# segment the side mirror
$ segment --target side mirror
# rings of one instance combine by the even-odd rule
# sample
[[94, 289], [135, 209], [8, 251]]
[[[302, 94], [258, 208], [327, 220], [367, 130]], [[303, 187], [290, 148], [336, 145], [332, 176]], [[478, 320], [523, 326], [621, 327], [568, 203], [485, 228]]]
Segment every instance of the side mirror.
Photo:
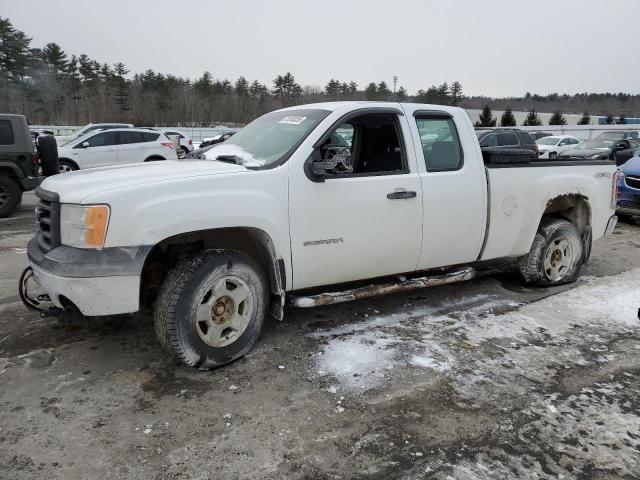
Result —
[[312, 154], [307, 160], [304, 165], [305, 173], [309, 179], [315, 182], [324, 182], [326, 178], [336, 174], [347, 174], [353, 172], [353, 167], [351, 163], [351, 151], [347, 148], [343, 147], [341, 148], [333, 149], [326, 151], [326, 158], [322, 158], [321, 149], [315, 149]]
[[82, 147], [85, 148], [89, 147], [90, 145], [91, 144], [87, 141], [86, 141], [82, 143]]
[[626, 145], [622, 144], [617, 144], [615, 147], [615, 151], [619, 151], [624, 150], [627, 148]]

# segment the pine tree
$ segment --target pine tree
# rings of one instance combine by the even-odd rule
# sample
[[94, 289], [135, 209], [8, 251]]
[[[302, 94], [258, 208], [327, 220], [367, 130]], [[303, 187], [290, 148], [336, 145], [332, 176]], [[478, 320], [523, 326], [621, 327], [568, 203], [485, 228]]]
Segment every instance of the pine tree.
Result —
[[549, 125], [566, 125], [567, 123], [561, 111], [557, 111], [555, 112], [554, 112], [549, 121]]
[[234, 91], [237, 96], [241, 98], [247, 96], [249, 92], [249, 84], [247, 80], [244, 76], [240, 76], [237, 80], [234, 85]]
[[449, 90], [450, 99], [453, 106], [457, 106], [463, 97], [463, 89], [461, 83], [457, 81], [454, 81], [451, 86]]
[[501, 117], [500, 124], [503, 127], [512, 127], [517, 125], [516, 120], [509, 106], [508, 105], [506, 109], [504, 112]]
[[475, 127], [495, 127], [497, 122], [496, 118], [492, 116], [492, 112], [489, 105], [485, 105], [479, 117], [479, 120], [475, 123]]
[[123, 63], [119, 62], [113, 65], [114, 69], [115, 95], [115, 102], [118, 108], [119, 113], [124, 114], [130, 110], [130, 95], [129, 86], [124, 76], [129, 72]]
[[533, 108], [528, 112], [528, 113], [523, 123], [523, 126], [541, 126], [542, 122]]
[[289, 71], [284, 75], [279, 75], [274, 81], [274, 90], [273, 92], [274, 96], [280, 98], [284, 105], [291, 104], [294, 100], [302, 94], [302, 88], [295, 82], [295, 78]]
[[6, 79], [14, 81], [20, 81], [27, 75], [33, 62], [33, 53], [30, 48], [31, 38], [14, 28], [8, 18], [7, 19], [0, 17], [0, 79]]
[[365, 88], [364, 92], [365, 94], [365, 98], [368, 100], [375, 100], [377, 96], [377, 87], [375, 83], [371, 81]]
[[591, 121], [590, 113], [585, 111], [582, 115], [581, 119], [578, 121], [578, 125], [589, 125]]
[[407, 90], [402, 86], [400, 86], [396, 93], [396, 97], [397, 101], [402, 102], [406, 101], [408, 97]]
[[388, 100], [388, 99], [392, 92], [390, 90], [387, 85], [385, 81], [382, 81], [378, 83], [377, 88], [377, 98], [380, 100]]
[[339, 81], [332, 78], [329, 81], [326, 85], [324, 89], [325, 93], [328, 97], [333, 98], [337, 97], [341, 93], [341, 89], [342, 85]]
[[66, 73], [69, 63], [67, 59], [67, 55], [63, 52], [59, 45], [55, 43], [48, 43], [41, 51], [43, 59], [53, 72], [58, 75]]

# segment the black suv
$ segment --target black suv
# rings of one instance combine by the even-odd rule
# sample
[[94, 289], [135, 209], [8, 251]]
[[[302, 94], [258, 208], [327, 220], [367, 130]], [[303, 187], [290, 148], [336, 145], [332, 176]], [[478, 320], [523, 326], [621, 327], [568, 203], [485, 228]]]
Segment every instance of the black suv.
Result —
[[515, 129], [495, 128], [497, 129], [481, 129], [476, 131], [477, 137], [480, 144], [481, 148], [491, 147], [494, 149], [507, 149], [511, 150], [518, 149], [534, 151], [537, 156], [538, 152], [538, 147], [534, 140], [529, 133], [523, 130]]
[[0, 114], [0, 218], [8, 217], [13, 213], [21, 202], [23, 192], [35, 189], [44, 178], [41, 173], [45, 176], [53, 175], [58, 173], [57, 145], [54, 137], [50, 135], [39, 135], [37, 139], [33, 139], [26, 119], [23, 115]]

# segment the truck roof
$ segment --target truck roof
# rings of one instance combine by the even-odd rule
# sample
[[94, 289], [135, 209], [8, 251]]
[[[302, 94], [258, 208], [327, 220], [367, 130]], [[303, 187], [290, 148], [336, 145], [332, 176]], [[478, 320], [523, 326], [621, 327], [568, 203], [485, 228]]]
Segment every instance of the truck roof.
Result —
[[364, 106], [368, 105], [375, 106], [390, 106], [399, 108], [403, 108], [400, 106], [409, 106], [413, 108], [418, 107], [425, 110], [435, 110], [448, 112], [452, 112], [462, 110], [458, 107], [456, 107], [441, 105], [413, 103], [404, 103], [384, 101], [337, 101], [335, 102], [324, 102], [293, 106], [280, 109], [282, 111], [304, 109], [315, 109], [333, 111], [350, 106], [360, 105]]

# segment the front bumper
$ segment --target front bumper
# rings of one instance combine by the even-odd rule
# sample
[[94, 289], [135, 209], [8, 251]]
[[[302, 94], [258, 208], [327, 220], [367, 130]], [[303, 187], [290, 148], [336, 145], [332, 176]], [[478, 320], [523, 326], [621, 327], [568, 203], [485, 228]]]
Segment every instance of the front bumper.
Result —
[[131, 313], [139, 311], [140, 277], [146, 256], [150, 250], [151, 246], [135, 247], [109, 248], [101, 250], [91, 250], [60, 246], [46, 253], [42, 252], [38, 246], [36, 240], [32, 238], [27, 247], [28, 261], [33, 270], [36, 281], [48, 295], [55, 306], [64, 308], [65, 299], [72, 303], [86, 316], [98, 316]]

